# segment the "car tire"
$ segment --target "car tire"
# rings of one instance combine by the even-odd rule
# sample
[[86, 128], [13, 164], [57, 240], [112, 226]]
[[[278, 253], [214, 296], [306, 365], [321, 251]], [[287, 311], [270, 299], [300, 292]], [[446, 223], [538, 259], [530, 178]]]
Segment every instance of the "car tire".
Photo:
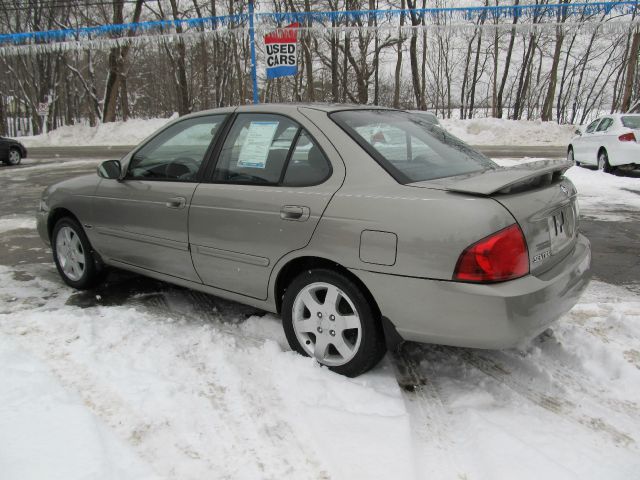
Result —
[[338, 272], [327, 269], [305, 270], [291, 282], [283, 296], [282, 315], [284, 331], [291, 348], [303, 356], [315, 357], [316, 361], [337, 373], [350, 377], [355, 377], [371, 369], [379, 362], [386, 352], [383, 330], [377, 309], [371, 305], [362, 291], [353, 281]]
[[613, 172], [613, 168], [611, 167], [609, 162], [608, 157], [606, 150], [601, 150], [598, 155], [598, 161], [597, 166], [598, 170], [600, 170], [606, 173], [611, 173]]
[[104, 268], [97, 261], [90, 243], [83, 229], [75, 219], [66, 217], [57, 221], [52, 232], [51, 243], [54, 261], [57, 269], [64, 282], [74, 288], [82, 290], [91, 288], [100, 282], [104, 275]]
[[574, 156], [574, 152], [572, 147], [571, 146], [568, 150], [567, 156], [567, 160], [573, 163], [577, 166], [580, 166], [580, 162], [575, 160]]
[[16, 148], [10, 148], [7, 158], [5, 162], [7, 165], [12, 166], [16, 166], [20, 164], [22, 159], [22, 156], [20, 150]]

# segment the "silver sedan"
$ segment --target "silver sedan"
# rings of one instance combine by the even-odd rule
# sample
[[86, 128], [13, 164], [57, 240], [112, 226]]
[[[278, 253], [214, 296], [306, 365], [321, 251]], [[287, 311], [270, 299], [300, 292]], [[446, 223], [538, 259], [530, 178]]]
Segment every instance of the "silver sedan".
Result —
[[432, 123], [410, 112], [369, 107], [300, 105], [262, 105], [204, 111], [175, 120], [141, 143], [123, 159], [102, 162], [96, 174], [63, 181], [44, 190], [37, 217], [39, 233], [52, 246], [54, 261], [63, 280], [72, 287], [86, 289], [100, 281], [107, 267], [117, 267], [279, 313], [291, 348], [339, 373], [353, 377], [374, 367], [389, 346], [403, 340], [482, 348], [508, 348], [543, 331], [575, 304], [589, 281], [590, 245], [579, 232], [575, 186], [562, 175], [571, 162], [545, 161], [504, 169]]

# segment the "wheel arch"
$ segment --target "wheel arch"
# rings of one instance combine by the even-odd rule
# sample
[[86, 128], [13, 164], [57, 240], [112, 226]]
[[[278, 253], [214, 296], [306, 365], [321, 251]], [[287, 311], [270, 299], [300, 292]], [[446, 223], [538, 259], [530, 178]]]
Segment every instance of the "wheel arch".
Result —
[[55, 225], [61, 218], [68, 217], [72, 218], [82, 226], [81, 222], [75, 214], [70, 210], [64, 207], [55, 207], [49, 214], [47, 220], [47, 231], [50, 241]]
[[342, 274], [355, 283], [362, 291], [374, 310], [379, 314], [380, 310], [372, 294], [363, 282], [354, 274], [345, 267], [334, 261], [326, 258], [315, 256], [302, 256], [291, 259], [281, 267], [277, 274], [274, 286], [274, 296], [277, 312], [281, 314], [282, 302], [282, 298], [290, 282], [303, 271], [307, 269], [313, 269], [322, 268], [332, 270]]
[[342, 274], [358, 286], [374, 311], [381, 324], [386, 345], [389, 350], [394, 350], [404, 341], [397, 331], [392, 321], [381, 314], [381, 310], [377, 302], [369, 289], [361, 279], [347, 268], [335, 261], [323, 257], [306, 255], [294, 258], [286, 262], [278, 272], [274, 284], [274, 300], [278, 315], [282, 313], [282, 300], [287, 287], [296, 276], [306, 269], [313, 269], [322, 268], [331, 270]]

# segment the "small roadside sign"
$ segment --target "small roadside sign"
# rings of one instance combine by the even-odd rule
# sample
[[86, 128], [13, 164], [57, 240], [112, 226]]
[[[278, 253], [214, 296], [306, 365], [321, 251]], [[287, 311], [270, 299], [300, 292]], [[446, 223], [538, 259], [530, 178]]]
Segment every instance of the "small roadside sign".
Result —
[[38, 105], [37, 112], [39, 116], [47, 116], [48, 114], [49, 107], [49, 103], [45, 102], [43, 103], [39, 103]]

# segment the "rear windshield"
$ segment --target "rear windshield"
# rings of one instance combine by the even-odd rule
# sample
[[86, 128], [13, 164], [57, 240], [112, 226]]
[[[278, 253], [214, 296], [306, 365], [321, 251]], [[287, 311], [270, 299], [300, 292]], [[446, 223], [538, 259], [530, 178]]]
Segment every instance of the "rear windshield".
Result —
[[385, 110], [352, 110], [332, 113], [330, 117], [353, 138], [400, 183], [409, 183], [435, 179], [476, 172], [498, 167], [495, 163], [443, 129], [426, 120], [422, 116], [406, 112]]
[[640, 129], [640, 115], [635, 115], [637, 116], [622, 116], [621, 119], [623, 125], [627, 128], [636, 129]]

